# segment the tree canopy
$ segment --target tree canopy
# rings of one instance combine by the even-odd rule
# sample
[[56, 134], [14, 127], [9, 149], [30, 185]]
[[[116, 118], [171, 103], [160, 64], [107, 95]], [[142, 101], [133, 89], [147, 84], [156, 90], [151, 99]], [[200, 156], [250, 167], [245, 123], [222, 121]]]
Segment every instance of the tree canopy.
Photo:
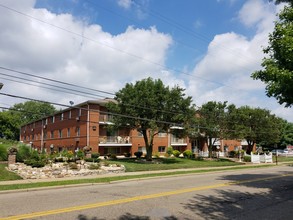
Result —
[[206, 139], [206, 143], [208, 143], [210, 155], [211, 157], [212, 148], [215, 142], [219, 140], [219, 139], [228, 138], [230, 135], [228, 128], [228, 117], [228, 111], [229, 105], [228, 107], [227, 102], [219, 102], [211, 101], [206, 103], [201, 106], [198, 112], [197, 123], [199, 124], [198, 128], [198, 132]]
[[45, 116], [53, 114], [56, 110], [55, 107], [48, 103], [39, 102], [33, 101], [28, 101], [24, 103], [20, 103], [16, 104], [8, 110], [6, 111], [0, 112], [0, 137], [9, 139], [16, 140], [19, 138], [19, 130], [21, 125], [24, 124], [37, 120]]
[[266, 55], [269, 55], [263, 59], [262, 65], [263, 69], [255, 72], [252, 74], [252, 78], [260, 80], [266, 84], [266, 94], [270, 97], [275, 97], [280, 104], [285, 104], [286, 107], [289, 107], [293, 105], [293, 37], [293, 0], [277, 0], [276, 3], [280, 3], [283, 2], [288, 3], [280, 13], [279, 16], [279, 20], [275, 24], [275, 28], [273, 32], [269, 36], [269, 46], [263, 50]]
[[115, 94], [115, 98], [116, 102], [109, 103], [107, 107], [111, 112], [115, 113], [114, 121], [116, 126], [127, 126], [133, 129], [137, 129], [143, 136], [147, 153], [146, 158], [152, 160], [153, 144], [154, 137], [160, 132], [172, 132], [175, 130], [169, 128], [173, 126], [181, 126], [185, 129], [180, 129], [180, 131], [187, 131], [192, 124], [192, 120], [194, 120], [195, 112], [191, 97], [186, 97], [183, 89], [177, 86], [173, 88], [164, 85], [160, 79], [154, 81], [151, 77], [137, 82], [135, 84], [127, 83], [124, 88], [119, 91]]
[[231, 129], [239, 139], [244, 139], [247, 141], [248, 147], [245, 151], [250, 154], [252, 150], [254, 145], [258, 143], [265, 143], [268, 145], [273, 145], [279, 143], [281, 136], [282, 128], [283, 124], [283, 120], [271, 114], [269, 110], [258, 108], [252, 108], [248, 106], [243, 106], [235, 110], [237, 118], [236, 116], [233, 121], [233, 126], [231, 123]]

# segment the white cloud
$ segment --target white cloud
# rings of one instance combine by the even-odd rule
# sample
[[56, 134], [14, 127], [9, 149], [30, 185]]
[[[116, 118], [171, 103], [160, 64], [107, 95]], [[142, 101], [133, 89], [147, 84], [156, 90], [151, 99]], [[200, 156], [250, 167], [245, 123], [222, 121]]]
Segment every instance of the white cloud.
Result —
[[[115, 35], [103, 31], [102, 27], [96, 24], [89, 25], [78, 20], [69, 14], [61, 14], [57, 15], [45, 9], [34, 9], [34, 1], [30, 2], [26, 1], [26, 5], [18, 6], [18, 10], [24, 13], [53, 25], [49, 25], [8, 10], [1, 8], [0, 19], [0, 25], [1, 29], [0, 36], [0, 60], [1, 66], [71, 83], [87, 87], [111, 92], [115, 92], [124, 86], [126, 82], [133, 81], [146, 77], [151, 76], [155, 78], [162, 74], [161, 70], [164, 66], [167, 51], [172, 43], [172, 39], [170, 35], [161, 33], [154, 27], [147, 29], [141, 29], [132, 27], [128, 27], [125, 32]], [[44, 100], [68, 103], [68, 100], [72, 100], [76, 103], [89, 98], [85, 97], [70, 95], [21, 84], [2, 79], [5, 85], [1, 92], [5, 92], [34, 98]], [[2, 3], [13, 8], [16, 1], [6, 1]], [[21, 102], [25, 100], [12, 100], [15, 102]], [[13, 74], [6, 71], [5, 74]], [[64, 30], [55, 27], [60, 27]]]
[[118, 0], [118, 5], [123, 8], [126, 9], [130, 9], [132, 4], [132, 0]]
[[263, 46], [267, 45], [268, 39], [268, 33], [272, 31], [274, 26], [275, 15], [277, 11], [276, 7], [259, 0], [250, 0], [245, 3], [239, 13], [239, 17], [241, 22], [250, 27], [255, 28], [256, 32], [255, 36], [250, 39], [233, 32], [216, 35], [209, 45], [207, 53], [202, 60], [195, 65], [188, 87], [188, 93], [193, 95], [196, 104], [200, 105], [209, 101], [227, 101], [238, 106], [246, 105], [264, 108], [271, 109], [273, 113], [277, 113], [287, 119], [293, 121], [292, 109], [281, 108], [275, 99], [266, 97], [264, 84], [260, 81], [254, 81], [250, 76], [252, 72], [261, 68], [261, 62], [264, 55], [262, 51]]

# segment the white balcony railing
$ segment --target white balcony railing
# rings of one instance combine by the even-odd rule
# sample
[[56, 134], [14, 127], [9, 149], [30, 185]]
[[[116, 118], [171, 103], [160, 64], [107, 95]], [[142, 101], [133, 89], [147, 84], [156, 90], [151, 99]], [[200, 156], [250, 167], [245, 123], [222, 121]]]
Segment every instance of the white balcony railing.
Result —
[[99, 143], [104, 144], [131, 144], [131, 138], [128, 136], [123, 136], [125, 137], [119, 136], [104, 136], [99, 138]]

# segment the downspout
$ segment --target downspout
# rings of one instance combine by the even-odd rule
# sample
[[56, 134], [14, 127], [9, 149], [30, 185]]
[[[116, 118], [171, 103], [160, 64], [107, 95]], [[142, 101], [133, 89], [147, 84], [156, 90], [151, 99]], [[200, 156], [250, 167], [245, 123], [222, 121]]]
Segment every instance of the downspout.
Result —
[[89, 105], [88, 103], [87, 117], [87, 143], [86, 141], [87, 145], [88, 147], [89, 145], [89, 139], [90, 125], [90, 120], [89, 109]]

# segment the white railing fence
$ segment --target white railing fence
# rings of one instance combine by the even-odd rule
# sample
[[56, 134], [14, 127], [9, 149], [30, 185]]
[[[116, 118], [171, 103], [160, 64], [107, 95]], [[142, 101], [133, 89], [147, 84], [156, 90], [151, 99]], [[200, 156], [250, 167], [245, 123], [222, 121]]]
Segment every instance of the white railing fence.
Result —
[[263, 155], [255, 154], [251, 153], [251, 162], [254, 163], [273, 163], [272, 155], [271, 153], [267, 154], [261, 154]]

